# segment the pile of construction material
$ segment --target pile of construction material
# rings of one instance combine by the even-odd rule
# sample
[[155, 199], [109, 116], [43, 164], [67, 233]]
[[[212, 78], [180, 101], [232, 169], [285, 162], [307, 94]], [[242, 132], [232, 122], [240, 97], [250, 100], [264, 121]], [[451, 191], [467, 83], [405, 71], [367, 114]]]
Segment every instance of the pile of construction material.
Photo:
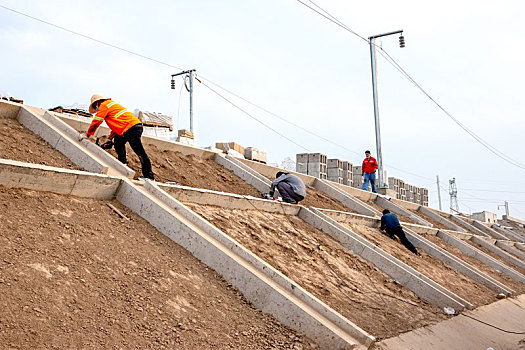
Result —
[[[173, 130], [172, 125], [172, 117], [161, 113], [151, 112], [145, 111], [135, 110], [135, 116], [142, 122], [144, 130], [144, 135], [153, 136], [168, 139], [170, 138], [170, 132]], [[182, 142], [184, 143], [193, 144], [193, 142]]]
[[194, 133], [189, 130], [185, 129], [181, 129], [179, 130], [178, 131], [178, 135], [176, 141], [184, 144], [188, 144], [193, 145], [194, 143]]
[[83, 117], [91, 118], [92, 116], [89, 112], [83, 109], [77, 108], [70, 108], [59, 106], [55, 107], [48, 110], [52, 112], [63, 113], [71, 114]]
[[255, 161], [266, 164], [267, 162], [267, 151], [262, 151], [254, 147], [244, 147], [234, 142], [228, 142], [226, 143], [216, 143], [215, 146], [217, 149], [221, 150], [226, 153], [230, 154], [237, 157]]
[[428, 188], [419, 187], [406, 183], [402, 180], [398, 178], [392, 177], [388, 177], [388, 184], [390, 189], [393, 190], [397, 199], [403, 200], [411, 202], [425, 206], [428, 206]]
[[296, 155], [296, 170], [297, 172], [313, 176], [322, 179], [327, 179], [327, 156], [323, 154], [319, 153], [302, 153]]

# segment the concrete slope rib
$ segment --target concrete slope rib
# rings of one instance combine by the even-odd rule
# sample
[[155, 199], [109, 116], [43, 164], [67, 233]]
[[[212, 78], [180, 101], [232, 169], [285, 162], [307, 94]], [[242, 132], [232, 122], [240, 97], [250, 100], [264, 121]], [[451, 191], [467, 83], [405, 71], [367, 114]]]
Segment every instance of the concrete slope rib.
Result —
[[424, 206], [420, 206], [418, 210], [418, 211], [432, 219], [442, 224], [448, 228], [454, 231], [461, 232], [465, 232], [467, 231], [463, 228], [442, 217], [442, 216], [438, 214], [434, 211]]
[[77, 140], [73, 140], [66, 134], [57, 129], [54, 125], [45, 120], [31, 109], [24, 106], [21, 106], [16, 119], [25, 127], [38, 135], [53, 147], [70, 159], [74, 163], [87, 171], [104, 174], [108, 173], [109, 167], [102, 161], [88, 152], [79, 144]]
[[525, 276], [494, 258], [460, 239], [455, 237], [451, 234], [442, 230], [439, 230], [437, 236], [442, 239], [446, 242], [454, 246], [460, 250], [465, 254], [474, 258], [491, 267], [497, 271], [510, 277], [521, 283], [525, 284]]
[[311, 225], [321, 230], [340, 242], [343, 245], [349, 249], [351, 253], [355, 254], [372, 263], [382, 271], [396, 280], [402, 285], [411, 290], [420, 297], [439, 307], [452, 307], [456, 310], [460, 311], [466, 308], [473, 308], [472, 304], [453, 293], [434, 281], [398, 259], [387, 253], [364, 238], [335, 221], [316, 208], [306, 209], [302, 207], [299, 213], [299, 217]]
[[496, 240], [495, 245], [504, 250], [507, 252], [512, 254], [520, 259], [525, 262], [525, 253], [521, 252], [519, 249], [515, 248], [515, 242], [503, 240]]
[[470, 224], [470, 223], [456, 215], [455, 215], [450, 214], [448, 218], [453, 222], [454, 222], [460, 225], [465, 228], [472, 233], [473, 233], [482, 237], [491, 237], [489, 234], [482, 230], [481, 230], [473, 225]]
[[313, 187], [318, 190], [337, 200], [350, 209], [364, 215], [375, 216], [379, 216], [382, 214], [374, 208], [370, 206], [348, 193], [329, 183], [329, 181], [316, 178], [313, 184]]
[[[271, 182], [265, 178], [260, 178], [263, 176], [256, 176], [253, 170], [246, 166], [241, 162], [235, 160], [233, 157], [216, 154], [213, 159], [216, 162], [227, 169], [233, 171], [235, 175], [239, 177], [247, 183], [257, 189], [261, 193], [270, 191], [269, 190]], [[249, 170], [245, 169], [248, 168]]]
[[154, 184], [148, 181], [141, 188], [128, 180], [124, 180], [116, 196], [118, 200], [148, 221], [161, 232], [186, 249], [204, 263], [214, 269], [224, 278], [237, 288], [253, 303], [264, 312], [272, 314], [282, 323], [307, 335], [325, 349], [370, 348], [376, 339], [352, 323], [236, 242]]
[[[246, 171], [251, 173], [254, 176], [258, 178], [262, 181], [268, 184], [268, 186], [273, 182], [269, 179], [273, 177], [268, 178], [248, 166], [238, 159], [230, 155], [227, 154], [223, 156], [225, 158], [237, 165]], [[276, 172], [275, 174], [272, 174], [275, 176]]]
[[525, 243], [525, 239], [518, 235], [513, 232], [510, 231], [496, 225], [497, 224], [492, 224], [491, 227], [491, 229], [503, 235], [511, 240], [517, 241], [518, 242]]
[[469, 239], [474, 243], [478, 244], [515, 265], [525, 269], [525, 262], [510, 254], [504, 251], [500, 248], [495, 245], [496, 240], [492, 239], [483, 239], [479, 237], [473, 236]]
[[525, 244], [517, 242], [515, 243], [515, 247], [523, 251], [525, 251]]
[[432, 224], [418, 216], [410, 211], [383, 197], [377, 196], [374, 202], [381, 207], [390, 210], [391, 212], [405, 216], [413, 220], [418, 224], [425, 226], [432, 226]]
[[[479, 221], [475, 220], [469, 220], [468, 221], [471, 225], [484, 232], [490, 237], [499, 239], [504, 240], [511, 240], [506, 236], [500, 233], [485, 225]], [[466, 221], [467, 221], [467, 219], [462, 219]]]
[[[111, 175], [123, 175], [129, 178], [133, 178], [135, 176], [135, 172], [124, 164], [95, 144], [88, 140], [84, 140], [80, 143], [94, 156], [99, 158], [111, 168], [115, 170]], [[75, 129], [56, 116], [46, 111], [43, 116], [43, 118], [74, 140], [78, 139], [79, 133]]]
[[424, 250], [429, 254], [444, 262], [454, 269], [478, 282], [499, 293], [502, 293], [506, 295], [513, 295], [515, 291], [477, 269], [464, 261], [428, 240], [422, 237], [405, 226], [404, 230], [407, 236], [416, 247]]

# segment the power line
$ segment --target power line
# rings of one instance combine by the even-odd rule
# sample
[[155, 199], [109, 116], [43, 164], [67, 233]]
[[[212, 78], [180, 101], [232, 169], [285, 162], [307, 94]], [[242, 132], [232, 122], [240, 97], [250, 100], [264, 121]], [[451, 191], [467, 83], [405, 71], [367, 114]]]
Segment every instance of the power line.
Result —
[[[524, 165], [508, 156], [503, 153], [476, 134], [456, 118], [440, 104], [416, 82], [414, 78], [403, 69], [386, 51], [379, 47], [380, 49], [379, 53], [397, 70], [419, 90], [432, 102], [454, 122], [485, 148], [501, 159], [521, 169], [525, 169], [525, 165]], [[341, 21], [327, 11], [323, 9], [310, 0], [308, 0], [324, 13], [322, 13], [306, 4], [300, 0], [296, 0], [313, 11], [344, 29], [364, 40], [369, 43], [365, 38], [349, 28]], [[374, 43], [370, 43], [377, 48], [378, 46]]]
[[144, 55], [106, 42], [100, 40], [89, 36], [52, 23], [38, 18], [21, 12], [7, 7], [0, 4], [0, 7], [4, 9], [18, 14], [34, 20], [48, 25], [67, 32], [83, 37], [87, 39], [118, 50], [140, 57], [163, 65], [180, 70], [183, 69], [178, 67], [162, 61]]

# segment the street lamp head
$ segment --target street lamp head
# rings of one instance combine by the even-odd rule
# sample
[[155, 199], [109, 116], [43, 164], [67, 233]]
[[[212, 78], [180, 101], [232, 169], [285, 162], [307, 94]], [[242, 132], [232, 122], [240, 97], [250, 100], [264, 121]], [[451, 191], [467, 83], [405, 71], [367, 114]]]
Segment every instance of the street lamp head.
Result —
[[405, 43], [404, 36], [402, 34], [402, 32], [399, 38], [399, 42], [400, 48], [404, 48], [405, 47]]
[[175, 80], [172, 76], [171, 83], [171, 89], [175, 89]]

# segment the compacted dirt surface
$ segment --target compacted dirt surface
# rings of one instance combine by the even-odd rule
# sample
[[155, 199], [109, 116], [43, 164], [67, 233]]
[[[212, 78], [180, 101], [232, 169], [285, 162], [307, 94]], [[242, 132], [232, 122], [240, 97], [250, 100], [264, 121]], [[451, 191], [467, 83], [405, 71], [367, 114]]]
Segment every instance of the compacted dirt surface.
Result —
[[435, 220], [416, 210], [406, 209], [419, 216], [423, 219], [432, 224], [434, 228], [444, 229], [446, 230], [450, 230], [450, 228], [449, 228], [441, 223], [440, 223]]
[[354, 232], [359, 234], [388, 253], [430, 278], [444, 287], [477, 307], [483, 305], [496, 301], [496, 292], [491, 290], [468, 277], [456, 271], [449, 266], [420, 249], [418, 251], [423, 255], [419, 257], [412, 253], [401, 244], [398, 239], [392, 240], [378, 229], [360, 225], [343, 223]]
[[347, 212], [356, 213], [356, 212], [348, 208], [340, 202], [330, 197], [324, 193], [312, 187], [308, 186], [306, 188], [307, 194], [306, 198], [299, 203], [302, 205], [308, 207], [314, 207], [318, 208], [335, 210]]
[[64, 196], [41, 192], [0, 188], [0, 349], [39, 349], [104, 348], [127, 349], [137, 348], [174, 349], [267, 349], [271, 348], [302, 349], [317, 348], [311, 341], [277, 322], [274, 318], [257, 310], [234, 288], [185, 250], [154, 229], [151, 225], [116, 202], [111, 202], [131, 220], [121, 219], [104, 201]]
[[[352, 254], [338, 242], [296, 217], [253, 210], [233, 210], [217, 207], [186, 203], [190, 208], [304, 288], [354, 323], [379, 339], [391, 337], [447, 318], [442, 310], [420, 299], [412, 292], [398, 284], [391, 278], [366, 261]], [[317, 243], [323, 243], [324, 252], [317, 248]]]
[[449, 244], [440, 238], [434, 235], [428, 234], [420, 235], [430, 241], [461, 259], [472, 266], [496, 280], [502, 283], [516, 292], [516, 294], [520, 294], [525, 293], [525, 285], [516, 281], [509, 276], [504, 275], [496, 271], [489, 266], [474, 258], [467, 255], [462, 252], [457, 248]]
[[70, 169], [83, 170], [72, 162], [64, 155], [55, 149], [40, 137], [29, 130], [19, 123], [16, 119], [6, 118], [0, 118], [0, 158], [14, 160], [24, 162], [51, 166]]
[[[224, 192], [260, 197], [260, 193], [255, 188], [248, 184], [230, 170], [223, 167], [211, 159], [205, 159], [192, 155], [187, 156], [182, 153], [168, 150], [162, 151], [153, 145], [144, 145], [147, 153], [152, 163], [152, 167], [156, 180], [160, 182], [173, 182], [181, 185]], [[139, 159], [127, 144], [126, 146], [127, 154], [128, 166], [136, 172], [136, 177], [142, 177], [141, 167]], [[116, 157], [116, 153], [112, 148], [109, 152]]]

